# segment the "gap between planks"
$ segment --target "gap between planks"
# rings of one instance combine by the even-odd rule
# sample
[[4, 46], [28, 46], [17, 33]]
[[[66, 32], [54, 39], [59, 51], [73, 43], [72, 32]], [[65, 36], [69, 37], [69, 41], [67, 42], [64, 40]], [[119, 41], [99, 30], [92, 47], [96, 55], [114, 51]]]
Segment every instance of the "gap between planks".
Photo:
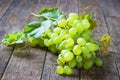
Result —
[[[5, 16], [7, 12], [14, 3], [15, 0], [12, 0], [9, 5], [3, 13], [2, 15], [1, 13], [0, 22], [4, 16]], [[2, 10], [4, 10], [3, 8]]]

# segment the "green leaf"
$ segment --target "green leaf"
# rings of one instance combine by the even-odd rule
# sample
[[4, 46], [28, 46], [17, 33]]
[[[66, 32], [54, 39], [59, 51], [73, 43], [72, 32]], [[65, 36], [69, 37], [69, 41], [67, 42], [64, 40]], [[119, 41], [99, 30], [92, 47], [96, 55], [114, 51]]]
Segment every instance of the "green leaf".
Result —
[[19, 32], [15, 32], [11, 34], [6, 35], [2, 41], [2, 43], [8, 45], [12, 45], [18, 43], [23, 43], [24, 36], [23, 31], [17, 31]]
[[[38, 17], [41, 21], [40, 23], [36, 22], [28, 23], [31, 25], [32, 23], [34, 26], [31, 26], [27, 25], [25, 29], [26, 29], [25, 32], [29, 33], [27, 34], [26, 35], [30, 34], [29, 35], [31, 36], [29, 37], [40, 38], [46, 30], [54, 26], [54, 27], [57, 26], [56, 20], [57, 21], [60, 19], [62, 19], [62, 14], [59, 10], [58, 8], [44, 8], [40, 11], [39, 15], [33, 13], [34, 16]], [[34, 25], [34, 23], [36, 24], [40, 24], [40, 26], [38, 26]]]
[[25, 32], [29, 32], [38, 27], [40, 27], [41, 23], [36, 21], [34, 21], [32, 22], [27, 24], [25, 28]]
[[92, 30], [96, 28], [97, 27], [97, 23], [95, 18], [94, 20], [92, 17], [92, 14], [90, 13], [86, 13], [88, 14], [84, 15], [84, 18], [88, 20], [90, 23], [90, 29]]
[[36, 38], [40, 38], [41, 35], [42, 37], [42, 35], [45, 31], [51, 27], [51, 22], [53, 21], [49, 20], [45, 20], [47, 21], [41, 22], [41, 26], [35, 29], [30, 32], [30, 35], [32, 35], [32, 37]]
[[[44, 16], [50, 18], [57, 19], [55, 20], [61, 19], [62, 15], [62, 14], [59, 10], [58, 8], [43, 8], [40, 12], [39, 14], [42, 16]], [[42, 17], [42, 18], [39, 19], [43, 20], [48, 20], [46, 18]]]
[[12, 45], [18, 43], [22, 43], [26, 40], [28, 40], [32, 37], [36, 39], [37, 38], [41, 38], [41, 37], [46, 30], [54, 26], [54, 27], [57, 26], [56, 20], [57, 21], [61, 19], [62, 19], [62, 14], [59, 10], [58, 8], [44, 8], [40, 11], [39, 15], [33, 13], [33, 15], [39, 18], [41, 20], [39, 21], [34, 21], [26, 25], [24, 31], [22, 29], [21, 31], [6, 35], [2, 41], [3, 44]]
[[97, 27], [97, 23], [96, 19], [90, 19], [89, 21], [91, 25], [90, 26], [91, 31], [92, 30], [96, 28]]
[[84, 18], [89, 20], [92, 19], [92, 14], [91, 13], [87, 13], [84, 17]]

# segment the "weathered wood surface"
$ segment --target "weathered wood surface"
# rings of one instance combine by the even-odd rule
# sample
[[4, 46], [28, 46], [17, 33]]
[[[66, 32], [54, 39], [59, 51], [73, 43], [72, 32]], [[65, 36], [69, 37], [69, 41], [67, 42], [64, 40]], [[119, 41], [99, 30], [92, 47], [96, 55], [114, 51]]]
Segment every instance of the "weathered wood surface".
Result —
[[36, 19], [32, 16], [29, 14], [32, 12], [38, 13], [41, 8], [44, 7], [52, 7], [57, 6], [61, 10], [65, 12], [66, 13], [72, 12], [81, 13], [82, 9], [87, 6], [91, 6], [93, 7], [87, 10], [91, 11], [93, 15], [97, 20], [98, 24], [98, 28], [95, 30], [94, 35], [98, 41], [103, 34], [109, 34], [112, 36], [113, 42], [113, 46], [115, 47], [110, 48], [110, 54], [106, 55], [97, 54], [104, 59], [104, 67], [100, 68], [95, 67], [91, 69], [93, 70], [87, 71], [75, 69], [72, 76], [60, 76], [56, 74], [55, 70], [56, 66], [56, 62], [57, 56], [48, 51], [44, 49], [34, 48], [26, 48], [25, 50], [19, 51], [18, 52], [17, 47], [13, 48], [0, 46], [0, 80], [120, 80], [120, 29], [120, 1], [118, 0], [8, 0], [10, 1], [4, 0], [0, 0], [0, 39], [1, 41], [4, 36], [4, 35], [10, 33], [14, 31], [17, 31], [21, 29], [25, 26], [25, 24]]
[[[2, 76], [1, 80], [40, 80], [43, 66], [44, 59], [46, 52], [45, 50], [37, 49], [33, 49], [31, 48], [26, 50], [20, 51], [18, 53], [17, 49], [14, 50], [12, 56], [8, 53], [9, 52], [3, 53], [2, 52], [0, 53], [5, 55], [2, 56], [3, 58], [4, 59], [0, 61], [3, 61], [5, 58], [5, 60], [9, 59], [10, 60], [9, 61], [5, 63], [9, 63], [6, 65], [8, 66], [4, 67], [4, 71], [2, 71]], [[36, 8], [36, 3], [40, 3], [36, 1], [24, 0], [15, 0], [14, 3], [8, 11], [1, 21], [1, 29], [5, 30], [3, 31], [8, 31], [8, 33], [10, 33], [14, 31], [17, 31], [23, 28], [28, 21], [31, 21], [31, 19], [33, 20], [30, 14], [30, 13], [36, 11], [34, 10], [38, 10], [34, 8]], [[0, 66], [1, 65], [5, 65], [6, 64], [3, 62], [1, 62]], [[8, 54], [9, 54], [7, 57], [5, 56]], [[11, 58], [6, 58], [9, 56]], [[7, 34], [6, 32], [5, 34]]]
[[[116, 65], [117, 71], [116, 73], [115, 70], [111, 70], [115, 73], [111, 74], [115, 76], [117, 73], [118, 75], [119, 80], [120, 78], [120, 1], [118, 0], [114, 0], [112, 3], [112, 0], [105, 0], [107, 1], [102, 0], [101, 3], [102, 9], [103, 7], [103, 11], [105, 18], [105, 22], [106, 20], [107, 27], [109, 31], [108, 33], [111, 35], [113, 43], [113, 46], [110, 51], [111, 51], [112, 54], [114, 58], [114, 63], [115, 61], [114, 65]], [[113, 79], [115, 79], [114, 76]], [[106, 9], [109, 8], [111, 9]]]
[[[89, 80], [119, 80], [119, 77], [117, 71], [118, 71], [116, 67], [115, 58], [114, 56], [116, 55], [113, 53], [109, 53], [109, 54], [105, 56], [104, 54], [100, 54], [98, 53], [99, 56], [101, 56], [104, 62], [104, 64], [102, 68], [99, 68], [95, 67], [86, 74], [88, 79]], [[109, 34], [108, 31], [109, 33], [109, 29], [106, 27], [108, 26], [105, 20], [105, 17], [103, 13], [103, 9], [101, 7], [102, 3], [100, 1], [94, 0], [82, 0], [82, 1], [85, 6], [89, 6], [88, 5], [92, 7], [90, 10], [87, 11], [91, 11], [92, 9], [93, 16], [96, 17], [98, 24], [98, 26], [94, 33], [94, 36], [99, 40], [100, 37], [104, 34]], [[105, 8], [108, 10], [109, 9], [110, 11], [109, 6], [108, 8], [104, 7]], [[104, 2], [104, 0], [103, 0], [103, 4]], [[106, 5], [107, 3], [105, 5], [107, 6], [109, 5]], [[109, 3], [111, 3], [110, 1]]]
[[0, 20], [3, 16], [4, 14], [5, 16], [6, 11], [10, 9], [8, 8], [10, 8], [12, 3], [13, 3], [13, 0], [9, 0], [9, 3], [8, 0], [0, 0]]

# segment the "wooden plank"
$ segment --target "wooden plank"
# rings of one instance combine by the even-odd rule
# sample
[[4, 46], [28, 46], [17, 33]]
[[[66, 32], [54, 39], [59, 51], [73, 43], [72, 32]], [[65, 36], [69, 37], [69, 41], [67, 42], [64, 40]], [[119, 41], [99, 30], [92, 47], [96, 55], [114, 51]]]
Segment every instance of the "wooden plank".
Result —
[[[118, 0], [113, 0], [115, 1], [109, 0], [105, 0], [107, 1], [101, 1], [102, 6], [101, 4], [102, 8], [103, 6], [104, 15], [106, 19], [106, 23], [108, 26], [107, 25], [109, 32], [109, 33], [112, 38], [113, 47], [111, 49], [111, 53], [113, 53], [115, 57], [113, 58], [115, 58], [115, 62], [117, 63], [114, 63], [118, 66], [116, 66], [118, 70], [119, 80], [120, 78], [120, 54], [119, 56], [120, 48], [120, 22], [119, 24], [120, 20], [120, 1]], [[104, 4], [108, 3], [107, 4], [107, 5]]]
[[[8, 12], [5, 12], [10, 10], [8, 10], [13, 1], [14, 0], [9, 0], [9, 2], [6, 0], [0, 0], [0, 43], [1, 45], [1, 41], [5, 35], [5, 34], [9, 34], [8, 33], [13, 31], [14, 30], [10, 29], [14, 27], [9, 25], [11, 24], [6, 24], [10, 22], [6, 20], [8, 19], [5, 19], [5, 16], [2, 15], [6, 15], [4, 14]], [[14, 49], [10, 47], [8, 47], [0, 46], [0, 80], [6, 67], [8, 63], [12, 53]]]
[[[85, 0], [80, 0], [82, 6], [82, 10], [81, 8], [82, 11], [85, 7], [91, 6], [93, 8], [89, 8], [87, 11], [87, 12], [91, 12], [93, 16], [97, 21], [97, 27], [94, 32], [93, 36], [94, 36], [96, 40], [99, 40], [100, 38], [103, 34], [107, 34], [107, 30], [106, 25], [104, 21], [104, 18], [101, 10], [99, 6], [98, 5], [97, 1], [95, 0], [89, 0], [91, 1]], [[94, 66], [92, 69], [92, 70], [87, 71], [81, 70], [81, 80], [103, 80], [101, 79], [105, 80], [103, 78], [100, 78], [100, 75], [102, 77], [103, 75], [102, 76], [103, 72], [101, 68], [98, 68]]]
[[[12, 55], [7, 67], [6, 68], [6, 69], [1, 80], [40, 80], [43, 66], [44, 59], [46, 52], [45, 50], [39, 49], [27, 48], [24, 50], [20, 50], [18, 53], [17, 49], [14, 50], [13, 55]], [[41, 7], [40, 8], [36, 8], [36, 6], [39, 2], [40, 1], [30, 0], [15, 0], [15, 2], [14, 3], [10, 9], [6, 14], [2, 20], [1, 23], [2, 30], [8, 31], [8, 33], [11, 33], [13, 31], [17, 31], [21, 29], [25, 26], [25, 24], [32, 20], [36, 20], [32, 17], [34, 16], [31, 17], [30, 13], [35, 11], [35, 10], [39, 11]], [[4, 56], [6, 55], [8, 54], [4, 54]]]
[[[6, 67], [6, 65], [7, 65], [11, 55], [13, 51], [13, 48], [8, 47], [4, 47], [0, 46], [0, 80], [2, 76]], [[4, 33], [7, 33], [5, 30]], [[0, 38], [0, 40], [1, 40], [1, 39]]]
[[[102, 68], [96, 68], [98, 67], [91, 68], [93, 69], [87, 72], [89, 73], [85, 73], [86, 77], [87, 75], [87, 80], [118, 80], [118, 76], [116, 71], [117, 71], [114, 59], [114, 55], [112, 54], [105, 56], [104, 54], [102, 57], [102, 55], [98, 53], [99, 57], [101, 57], [101, 55], [104, 62], [104, 64]], [[104, 17], [102, 10], [100, 6], [100, 3], [96, 0], [81, 0], [81, 3], [85, 6], [92, 6], [92, 8], [88, 10], [88, 11], [92, 12], [93, 16], [97, 19], [98, 26], [96, 30], [95, 29], [93, 37], [94, 35], [98, 41], [103, 34], [108, 34], [108, 32], [107, 27], [105, 22]], [[85, 80], [84, 79], [84, 78], [81, 77], [81, 79]], [[106, 8], [105, 6], [104, 8]], [[82, 72], [80, 73], [82, 74]], [[84, 76], [84, 72], [83, 74]]]
[[[43, 72], [42, 79], [40, 80], [79, 80], [79, 75], [80, 77], [79, 72], [79, 70], [78, 69], [74, 69], [73, 72], [74, 73], [70, 76], [61, 76], [56, 73], [56, 69], [57, 63], [56, 64], [57, 56], [51, 53], [52, 52], [47, 52], [46, 59]], [[78, 14], [78, 7], [77, 0], [75, 0], [73, 3], [73, 0], [58, 0], [57, 4], [58, 2], [58, 6], [60, 10], [65, 12], [66, 13], [73, 12], [77, 12]], [[54, 2], [52, 6], [55, 6], [55, 4]], [[54, 1], [55, 3], [55, 0], [51, 0]]]
[[10, 6], [13, 2], [13, 0], [8, 0], [10, 1], [6, 0], [0, 0], [0, 20], [2, 17], [6, 12], [9, 8]]

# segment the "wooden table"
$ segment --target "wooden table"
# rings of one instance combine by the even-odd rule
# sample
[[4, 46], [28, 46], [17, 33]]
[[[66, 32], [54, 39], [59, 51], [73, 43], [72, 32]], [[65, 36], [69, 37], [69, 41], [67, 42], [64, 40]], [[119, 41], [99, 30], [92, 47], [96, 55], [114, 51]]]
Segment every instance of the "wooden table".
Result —
[[88, 71], [74, 69], [73, 74], [72, 76], [60, 76], [56, 74], [55, 70], [56, 66], [56, 62], [57, 56], [52, 54], [48, 51], [46, 49], [34, 48], [28, 48], [24, 50], [20, 51], [17, 51], [16, 47], [12, 48], [13, 47], [6, 47], [0, 46], [0, 79], [3, 80], [120, 80], [120, 0], [0, 0], [0, 41], [2, 40], [6, 33], [7, 34], [16, 31], [21, 30], [25, 25], [26, 24], [31, 21], [36, 20], [36, 18], [35, 18], [30, 14], [31, 12], [38, 13], [41, 8], [44, 7], [53, 7], [57, 6], [58, 8], [66, 13], [73, 12], [79, 13], [83, 10], [83, 6], [92, 6], [92, 8], [88, 10], [92, 12], [94, 17], [97, 19], [98, 26], [96, 30], [94, 32], [94, 36], [98, 39], [104, 34], [109, 34], [112, 38], [113, 43], [113, 47], [109, 49], [109, 54], [105, 55], [100, 55], [103, 59], [104, 60], [104, 64], [102, 68], [93, 67], [92, 70]]

